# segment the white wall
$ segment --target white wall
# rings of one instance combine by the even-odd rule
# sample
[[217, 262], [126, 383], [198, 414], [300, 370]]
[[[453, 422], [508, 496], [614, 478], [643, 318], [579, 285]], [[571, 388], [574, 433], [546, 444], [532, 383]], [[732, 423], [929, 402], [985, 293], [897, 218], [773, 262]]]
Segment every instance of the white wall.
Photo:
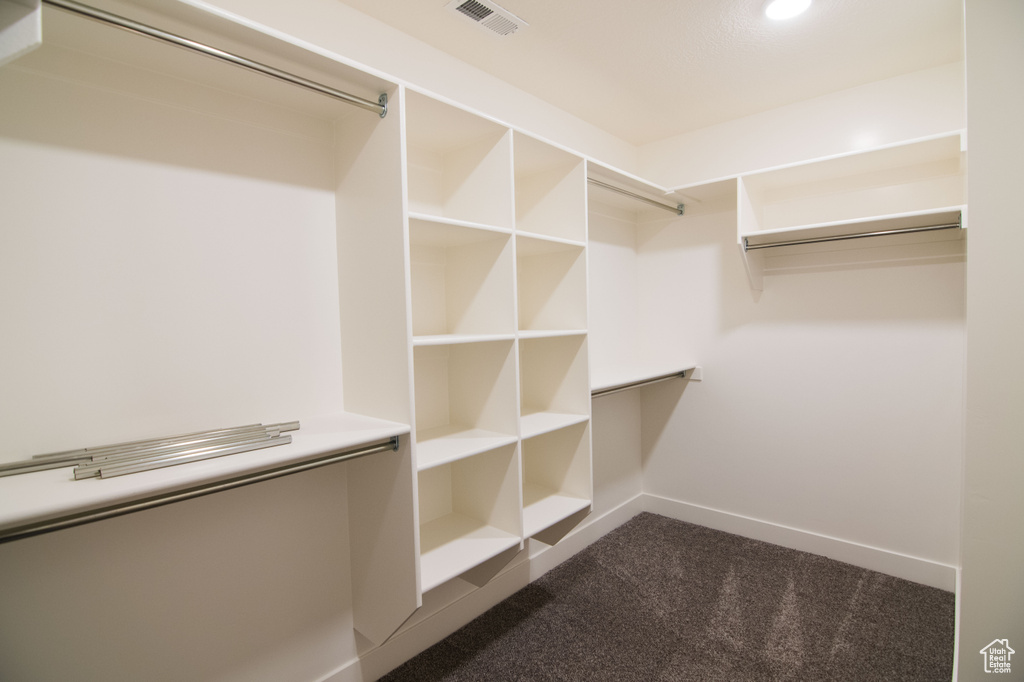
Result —
[[[640, 240], [641, 327], [650, 330], [649, 347], [654, 355], [668, 353], [681, 344], [703, 367], [704, 381], [646, 388], [643, 406], [644, 492], [692, 505], [689, 519], [713, 524], [729, 517], [703, 514], [702, 508], [953, 566], [957, 564], [961, 441], [964, 293], [961, 242], [827, 251], [774, 263], [792, 268], [782, 273], [766, 275], [763, 293], [751, 292], [735, 240], [735, 212], [669, 220], [644, 228]], [[731, 530], [777, 541], [773, 529], [735, 519]], [[953, 571], [937, 571], [951, 590]]]
[[[1016, 0], [970, 0], [966, 3], [968, 116], [971, 151], [969, 155], [969, 198], [972, 222], [969, 238], [966, 398], [967, 408], [962, 563], [962, 585], [959, 642], [959, 678], [962, 682], [985, 679], [980, 650], [996, 638], [1008, 638], [1011, 647], [1021, 653], [1024, 642], [1024, 551], [1022, 546], [1024, 511], [1024, 419], [1024, 358], [1020, 352], [1024, 329], [1024, 297], [1021, 292], [1019, 255], [1024, 251], [1024, 228], [1019, 199], [1024, 177], [1020, 159], [1024, 158], [1024, 89], [1020, 78], [1006, 76], [1024, 73], [1024, 5]], [[1019, 652], [1011, 660], [1017, 678], [1024, 665]]]
[[644, 146], [640, 150], [640, 176], [668, 187], [678, 187], [745, 172], [958, 130], [964, 127], [963, 63], [953, 63], [857, 87], [698, 130]]

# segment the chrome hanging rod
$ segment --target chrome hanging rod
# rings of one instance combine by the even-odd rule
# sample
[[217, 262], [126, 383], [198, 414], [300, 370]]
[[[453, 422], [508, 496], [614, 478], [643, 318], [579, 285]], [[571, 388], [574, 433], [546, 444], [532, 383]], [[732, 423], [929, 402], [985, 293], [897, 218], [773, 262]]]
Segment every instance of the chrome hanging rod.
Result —
[[685, 204], [678, 204], [674, 206], [656, 201], [638, 194], [629, 191], [593, 178], [588, 177], [587, 180], [589, 184], [609, 190], [634, 199], [662, 209], [670, 211], [678, 215], [684, 215]]
[[959, 221], [955, 223], [946, 223], [937, 225], [876, 231], [876, 232], [803, 239], [757, 244], [749, 244], [748, 237], [744, 237], [743, 244], [745, 251], [768, 248], [839, 241], [881, 236], [914, 233], [962, 228], [962, 223]]
[[592, 391], [592, 398], [601, 397], [628, 390], [643, 387], [676, 378], [685, 378], [687, 369], [679, 371], [612, 387]]
[[387, 440], [353, 449], [339, 451], [308, 460], [280, 466], [275, 468], [243, 475], [178, 491], [170, 492], [59, 517], [45, 521], [0, 530], [0, 544], [128, 514], [277, 478], [377, 453], [399, 450], [399, 437], [395, 436]]
[[347, 103], [377, 113], [383, 119], [387, 113], [387, 94], [381, 94], [377, 102], [370, 101], [267, 65], [162, 30], [130, 19], [70, 0], [42, 0], [43, 4], [107, 24], [220, 60]]

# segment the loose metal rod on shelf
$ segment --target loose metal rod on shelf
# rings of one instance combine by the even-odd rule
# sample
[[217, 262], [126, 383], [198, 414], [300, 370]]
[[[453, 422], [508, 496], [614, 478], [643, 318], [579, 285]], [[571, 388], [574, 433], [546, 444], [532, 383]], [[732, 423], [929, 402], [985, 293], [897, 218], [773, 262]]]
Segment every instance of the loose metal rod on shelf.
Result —
[[394, 436], [388, 440], [352, 449], [335, 452], [312, 459], [234, 477], [181, 490], [159, 494], [148, 497], [63, 516], [48, 520], [0, 530], [0, 544], [140, 511], [281, 477], [377, 453], [399, 450], [399, 436]]
[[41, 0], [44, 4], [141, 35], [214, 58], [290, 84], [295, 85], [376, 113], [382, 118], [387, 115], [387, 93], [381, 94], [377, 102], [368, 100], [279, 69], [162, 30], [130, 19], [70, 0]]
[[[138, 462], [177, 458], [176, 464], [195, 460], [181, 460], [181, 456], [209, 452], [216, 448], [222, 451], [218, 456], [289, 443], [291, 438], [283, 440], [278, 437], [282, 432], [298, 430], [300, 426], [298, 420], [268, 425], [256, 424], [197, 432], [175, 436], [162, 437], [39, 455], [31, 459], [0, 464], [0, 477], [9, 476], [77, 465], [74, 476], [78, 479], [107, 475], [100, 472], [105, 468], [124, 465], [127, 461]], [[243, 450], [223, 451], [230, 447], [236, 447], [250, 444], [254, 446]]]
[[76, 480], [96, 477], [107, 478], [213, 458], [287, 444], [291, 443], [291, 435], [266, 435], [254, 436], [241, 440], [236, 440], [200, 447], [191, 446], [168, 452], [150, 454], [144, 453], [136, 456], [82, 463], [76, 467], [74, 474]]
[[955, 223], [946, 223], [937, 225], [895, 229], [864, 233], [792, 240], [759, 244], [748, 244], [748, 237], [744, 237], [743, 245], [745, 251], [768, 248], [849, 240], [862, 238], [943, 230], [950, 229], [961, 229], [962, 225], [959, 221]]
[[[263, 448], [290, 443], [290, 437], [279, 437], [283, 431], [293, 431], [301, 428], [298, 421], [267, 425], [252, 425], [188, 435], [85, 450], [91, 457], [90, 461], [78, 463], [74, 473], [75, 479], [121, 475], [112, 473], [116, 467], [122, 467], [130, 463], [153, 462], [167, 459], [169, 465]], [[217, 453], [204, 457], [184, 458], [205, 453]]]
[[685, 378], [687, 369], [679, 371], [612, 387], [604, 389], [597, 389], [592, 391], [592, 398], [602, 397], [627, 390], [646, 386], [676, 378]]
[[587, 177], [588, 183], [620, 194], [662, 209], [670, 211], [679, 215], [683, 215], [685, 208], [684, 204], [678, 204], [674, 206], [656, 201], [638, 194], [629, 191], [593, 178]]

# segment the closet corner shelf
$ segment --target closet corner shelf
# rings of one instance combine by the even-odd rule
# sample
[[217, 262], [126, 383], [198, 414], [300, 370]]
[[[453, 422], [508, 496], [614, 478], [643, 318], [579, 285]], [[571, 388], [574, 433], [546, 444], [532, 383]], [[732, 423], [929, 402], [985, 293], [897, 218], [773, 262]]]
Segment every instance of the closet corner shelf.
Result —
[[515, 547], [522, 547], [522, 539], [518, 536], [459, 514], [453, 513], [420, 526], [421, 561], [421, 592], [426, 592], [500, 554]]
[[524, 483], [523, 492], [523, 511], [524, 537], [531, 537], [559, 522], [580, 511], [591, 507], [591, 500], [567, 495], [533, 483]]
[[442, 426], [417, 433], [417, 470], [427, 469], [485, 452], [504, 446], [516, 443], [518, 439], [515, 435], [505, 434], [482, 429], [456, 426]]
[[520, 428], [522, 440], [563, 428], [586, 422], [590, 418], [586, 415], [546, 411], [523, 412], [520, 421]]
[[961, 221], [965, 206], [949, 206], [934, 209], [815, 224], [795, 226], [749, 232], [740, 235], [740, 244], [746, 248], [789, 245], [790, 242], [808, 242], [853, 239], [864, 237], [883, 236], [887, 233], [898, 234], [902, 231], [924, 231], [933, 226], [944, 226], [960, 224], [961, 228], [952, 233], [952, 239], [960, 238], [965, 227]]
[[599, 396], [630, 389], [678, 377], [682, 378], [688, 375], [698, 365], [682, 363], [655, 367], [647, 365], [623, 365], [592, 370], [591, 383], [591, 391], [593, 398]]
[[72, 466], [0, 478], [0, 530], [7, 530], [113, 506], [272, 469], [408, 434], [409, 425], [348, 413], [302, 419], [300, 430], [293, 433], [291, 444], [108, 479], [74, 480]]

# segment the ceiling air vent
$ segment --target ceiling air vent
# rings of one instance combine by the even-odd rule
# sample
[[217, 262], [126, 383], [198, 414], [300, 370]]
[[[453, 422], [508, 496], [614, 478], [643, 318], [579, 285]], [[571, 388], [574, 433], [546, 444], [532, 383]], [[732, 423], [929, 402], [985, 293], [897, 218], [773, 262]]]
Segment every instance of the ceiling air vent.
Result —
[[497, 5], [486, 0], [455, 0], [447, 5], [448, 8], [472, 21], [477, 25], [501, 36], [507, 36], [528, 25], [528, 24], [518, 17]]

